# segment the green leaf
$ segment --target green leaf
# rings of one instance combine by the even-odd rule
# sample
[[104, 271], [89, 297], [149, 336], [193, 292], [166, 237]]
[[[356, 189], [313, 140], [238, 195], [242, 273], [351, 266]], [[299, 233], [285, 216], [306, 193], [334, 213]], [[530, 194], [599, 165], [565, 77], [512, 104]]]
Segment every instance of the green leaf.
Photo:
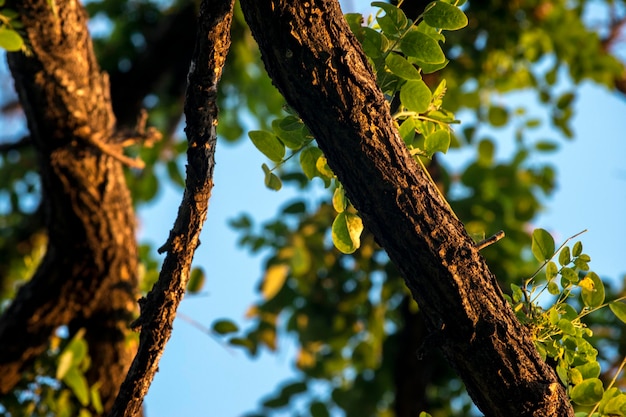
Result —
[[509, 116], [508, 111], [504, 107], [496, 106], [490, 106], [488, 112], [488, 118], [490, 123], [495, 127], [500, 127], [505, 126], [508, 122]]
[[68, 373], [71, 368], [77, 368], [86, 357], [87, 359], [88, 349], [87, 342], [83, 339], [84, 329], [80, 329], [64, 349], [63, 351], [59, 356], [56, 374], [56, 379], [63, 379], [66, 374]]
[[332, 239], [336, 248], [343, 253], [349, 254], [354, 252], [360, 245], [360, 236], [363, 229], [362, 219], [356, 214], [345, 212], [340, 212], [333, 222], [331, 230]]
[[598, 307], [604, 303], [605, 295], [605, 291], [603, 283], [598, 275], [593, 272], [589, 272], [579, 284], [581, 288], [581, 297], [585, 305], [592, 308]]
[[378, 7], [384, 10], [385, 14], [384, 16], [377, 16], [377, 21], [383, 33], [396, 36], [401, 34], [405, 30], [408, 25], [408, 19], [401, 9], [388, 3], [380, 2], [374, 2], [370, 4], [373, 7]]
[[237, 337], [233, 337], [228, 340], [228, 344], [232, 346], [242, 347], [248, 349], [249, 353], [254, 354], [256, 351], [256, 346], [254, 342], [249, 339], [245, 338]]
[[553, 281], [550, 281], [547, 286], [547, 288], [548, 292], [552, 295], [556, 295], [560, 294], [560, 290], [558, 284]]
[[578, 274], [572, 269], [567, 267], [563, 267], [561, 271], [561, 274], [563, 278], [571, 283], [577, 283], [579, 280]]
[[404, 120], [400, 126], [398, 131], [403, 140], [407, 146], [412, 146], [413, 142], [415, 138], [415, 127], [416, 127], [414, 119], [412, 117]]
[[430, 26], [441, 29], [450, 30], [457, 30], [467, 26], [468, 22], [467, 16], [458, 7], [442, 1], [436, 1], [429, 4], [426, 8], [423, 15], [424, 21]]
[[566, 246], [560, 251], [558, 260], [560, 265], [564, 266], [570, 263], [571, 261], [570, 250], [568, 246]]
[[343, 187], [339, 186], [335, 189], [333, 194], [332, 201], [333, 206], [336, 212], [341, 213], [346, 209], [347, 205], [347, 201]]
[[0, 29], [0, 48], [4, 49], [10, 52], [15, 52], [20, 51], [24, 44], [23, 38], [15, 30], [2, 26]]
[[445, 154], [448, 150], [450, 145], [450, 135], [449, 131], [444, 129], [440, 129], [429, 135], [425, 139], [424, 146], [425, 150], [428, 155], [432, 155], [436, 152], [441, 152]]
[[266, 164], [262, 164], [262, 168], [264, 172], [265, 176], [264, 182], [267, 188], [277, 191], [281, 189], [282, 185], [282, 182], [275, 174], [274, 175]]
[[316, 167], [321, 176], [330, 179], [334, 178], [334, 174], [330, 168], [327, 162], [327, 158], [322, 155], [316, 162]]
[[239, 329], [237, 325], [233, 322], [229, 320], [224, 319], [218, 320], [212, 324], [212, 330], [219, 335], [223, 335], [237, 332]]
[[557, 101], [556, 105], [558, 109], [563, 110], [570, 106], [575, 97], [575, 94], [570, 92], [571, 93], [566, 93], [560, 96], [558, 100]]
[[322, 151], [318, 148], [314, 146], [309, 146], [302, 150], [300, 154], [300, 164], [304, 173], [307, 177], [310, 180], [319, 175], [319, 172], [316, 167], [318, 159], [323, 156]]
[[413, 80], [405, 83], [400, 90], [400, 99], [403, 105], [409, 110], [419, 113], [423, 113], [428, 110], [432, 95], [430, 90], [422, 80]]
[[187, 285], [187, 291], [192, 294], [200, 291], [204, 285], [206, 278], [203, 268], [199, 267], [194, 267], [191, 271], [190, 278]]
[[570, 393], [571, 400], [577, 404], [585, 406], [590, 406], [594, 405], [602, 399], [604, 391], [602, 382], [597, 378], [590, 378], [573, 387]]
[[281, 388], [281, 396], [283, 395], [291, 397], [292, 396], [301, 393], [306, 392], [307, 388], [307, 383], [305, 382], [295, 382], [287, 385]]
[[551, 152], [557, 150], [558, 150], [559, 145], [555, 143], [550, 141], [539, 141], [535, 143], [535, 147], [538, 151], [547, 152]]
[[575, 326], [568, 320], [563, 318], [557, 322], [557, 327], [562, 330], [565, 334], [571, 335], [575, 335], [576, 331], [576, 330]]
[[617, 301], [614, 301], [609, 303], [609, 307], [618, 319], [624, 323], [626, 323], [626, 303], [621, 302]]
[[409, 62], [413, 63], [419, 66], [421, 69], [422, 74], [430, 74], [440, 70], [446, 67], [450, 60], [446, 59], [440, 63], [435, 64], [429, 63], [424, 62], [414, 58], [409, 58]]
[[495, 147], [494, 142], [488, 139], [484, 139], [479, 142], [478, 147], [478, 163], [482, 166], [488, 167], [492, 165], [494, 160], [495, 151]]
[[363, 49], [367, 56], [373, 59], [382, 56], [385, 51], [386, 51], [389, 44], [389, 40], [385, 36], [379, 32], [371, 28], [367, 27], [363, 27], [362, 30], [363, 36], [362, 45]]
[[321, 402], [317, 401], [316, 401], [311, 404], [310, 409], [311, 417], [330, 417], [330, 414], [325, 404]]
[[99, 383], [98, 383], [91, 387], [90, 392], [91, 405], [95, 411], [99, 414], [103, 414], [103, 405], [101, 399], [101, 397], [99, 391]]
[[404, 79], [409, 80], [419, 80], [422, 78], [420, 72], [406, 59], [398, 54], [392, 53], [386, 58], [385, 62], [390, 71], [394, 74]]
[[557, 265], [553, 262], [551, 261], [547, 264], [546, 269], [546, 278], [549, 282], [550, 281], [556, 277], [558, 273], [558, 270]]
[[438, 42], [431, 37], [419, 31], [415, 30], [410, 32], [402, 39], [400, 47], [403, 53], [420, 61], [429, 64], [440, 64], [445, 62], [446, 58]]
[[271, 300], [282, 288], [288, 275], [289, 267], [284, 264], [274, 264], [267, 267], [261, 288], [261, 292], [265, 300]]
[[288, 116], [282, 119], [274, 120], [272, 123], [272, 128], [274, 132], [280, 139], [284, 145], [291, 149], [299, 149], [307, 143], [307, 129], [300, 119], [294, 116]]
[[275, 162], [280, 162], [283, 158], [285, 154], [285, 145], [280, 141], [276, 135], [265, 131], [249, 131], [248, 135], [255, 147], [271, 160]]
[[579, 241], [577, 241], [574, 245], [572, 251], [572, 256], [577, 257], [581, 255], [583, 247], [581, 242]]
[[626, 405], [626, 395], [623, 393], [619, 393], [608, 400], [604, 406], [600, 409], [604, 415], [609, 416], [624, 416]]
[[541, 262], [548, 260], [553, 256], [555, 249], [555, 245], [554, 240], [550, 234], [544, 229], [538, 228], [533, 231], [532, 236], [532, 241], [531, 248], [532, 252], [537, 260]]
[[596, 361], [592, 361], [576, 367], [576, 368], [580, 373], [584, 379], [596, 378], [600, 376], [601, 370], [600, 364]]
[[72, 391], [81, 404], [81, 405], [86, 406], [89, 404], [90, 399], [90, 395], [87, 382], [83, 374], [75, 367], [71, 367], [68, 371], [62, 380]]

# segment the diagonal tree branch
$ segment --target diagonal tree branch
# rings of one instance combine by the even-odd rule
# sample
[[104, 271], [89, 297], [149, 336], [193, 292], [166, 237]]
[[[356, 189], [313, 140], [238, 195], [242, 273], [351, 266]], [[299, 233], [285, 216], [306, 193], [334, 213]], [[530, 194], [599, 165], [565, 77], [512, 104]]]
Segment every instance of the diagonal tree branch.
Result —
[[207, 215], [208, 203], [213, 185], [214, 156], [216, 143], [217, 109], [217, 86], [230, 44], [230, 30], [234, 0], [203, 0], [200, 7], [199, 26], [194, 54], [189, 72], [185, 108], [187, 123], [188, 149], [187, 154], [188, 160], [186, 186], [176, 221], [167, 242], [159, 251], [167, 253], [158, 281], [145, 299], [141, 301], [141, 315], [137, 322], [141, 329], [139, 349], [114, 405], [112, 416], [135, 416], [140, 411], [143, 400], [158, 368], [159, 361], [171, 332], [177, 308], [184, 294], [189, 277], [193, 255], [199, 243], [199, 235]]
[[552, 370], [540, 358], [532, 341], [503, 298], [491, 273], [470, 237], [436, 191], [433, 184], [410, 156], [397, 132], [382, 93], [375, 83], [375, 76], [358, 42], [349, 30], [336, 0], [241, 0], [242, 9], [262, 52], [263, 59], [271, 78], [289, 103], [300, 115], [310, 129], [364, 222], [398, 267], [424, 315], [431, 337], [464, 381], [476, 405], [488, 416], [524, 416], [561, 417], [574, 415], [565, 391]]

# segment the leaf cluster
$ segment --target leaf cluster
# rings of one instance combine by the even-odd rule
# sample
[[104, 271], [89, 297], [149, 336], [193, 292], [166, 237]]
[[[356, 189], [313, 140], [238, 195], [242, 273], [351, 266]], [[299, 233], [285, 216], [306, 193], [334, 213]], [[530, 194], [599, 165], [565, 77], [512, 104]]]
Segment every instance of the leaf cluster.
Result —
[[[90, 366], [87, 343], [84, 339], [84, 329], [77, 332], [71, 339], [57, 335], [51, 339], [51, 344], [46, 354], [37, 359], [34, 369], [23, 376], [22, 381], [10, 394], [2, 397], [2, 407], [0, 411], [0, 415], [14, 417], [18, 416], [49, 415], [64, 417], [76, 416], [85, 417], [102, 414], [103, 408], [97, 386], [89, 386], [85, 374]], [[50, 375], [44, 377], [38, 375]]]
[[[626, 304], [622, 303], [622, 298], [606, 303], [604, 284], [598, 275], [589, 269], [590, 256], [584, 253], [582, 241], [576, 241], [572, 247], [566, 245], [570, 238], [555, 251], [555, 241], [545, 229], [535, 229], [532, 238], [532, 251], [536, 259], [542, 263], [542, 267], [521, 286], [511, 284], [511, 295], [507, 297], [521, 322], [527, 326], [541, 356], [553, 364], [561, 381], [567, 388], [572, 402], [580, 406], [588, 407], [589, 411], [576, 414], [592, 416], [623, 416], [626, 412], [626, 394], [613, 385], [625, 361], [616, 372], [615, 378], [606, 387], [601, 378], [601, 366], [598, 356], [598, 351], [590, 341], [593, 332], [584, 321], [587, 316], [607, 306], [619, 320], [626, 323]], [[546, 294], [554, 298], [543, 308], [540, 302]], [[539, 274], [543, 270], [545, 281], [539, 281]]]

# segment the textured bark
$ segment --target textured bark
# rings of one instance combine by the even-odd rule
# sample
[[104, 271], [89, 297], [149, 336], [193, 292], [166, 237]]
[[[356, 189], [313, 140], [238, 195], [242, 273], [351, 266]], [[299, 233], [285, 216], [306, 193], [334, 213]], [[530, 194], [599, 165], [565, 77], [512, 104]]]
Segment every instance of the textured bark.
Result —
[[121, 164], [111, 154], [121, 153], [121, 148], [113, 143], [115, 122], [109, 98], [108, 77], [100, 71], [95, 59], [86, 25], [86, 15], [79, 2], [68, 0], [54, 2], [54, 7], [46, 0], [15, 1], [7, 6], [18, 11], [24, 25], [31, 54], [13, 53], [7, 55], [19, 97], [26, 114], [31, 138], [39, 159], [45, 217], [49, 238], [46, 255], [35, 275], [20, 291], [11, 305], [0, 319], [0, 393], [8, 393], [19, 381], [21, 372], [47, 347], [49, 336], [60, 325], [70, 325], [70, 330], [85, 327], [92, 363], [87, 375], [89, 384], [99, 383], [104, 407], [109, 409], [134, 353], [127, 341], [128, 323], [135, 311], [137, 262], [134, 215]]
[[424, 315], [432, 344], [437, 344], [463, 380], [475, 404], [488, 416], [574, 416], [563, 387], [552, 371], [540, 358], [532, 342], [503, 298], [492, 275], [471, 239], [440, 197], [431, 182], [412, 159], [394, 127], [387, 105], [358, 42], [350, 32], [343, 18], [337, 0], [241, 0], [244, 14], [260, 47], [266, 67], [275, 84], [312, 131], [330, 166], [343, 184], [351, 201], [359, 211], [367, 228], [372, 231], [403, 275]]
[[185, 106], [187, 124], [186, 131], [188, 139], [186, 186], [175, 224], [165, 245], [159, 251], [167, 252], [158, 281], [145, 299], [141, 301], [141, 315], [137, 322], [141, 329], [139, 349], [113, 407], [112, 416], [135, 416], [139, 411], [145, 395], [158, 369], [159, 360], [170, 337], [177, 307], [182, 299], [188, 282], [193, 256], [199, 242], [199, 236], [207, 215], [208, 203], [213, 185], [214, 156], [217, 137], [216, 133], [217, 119], [217, 86], [230, 44], [230, 30], [234, 0], [203, 0], [200, 7], [199, 24], [195, 48], [189, 72]]

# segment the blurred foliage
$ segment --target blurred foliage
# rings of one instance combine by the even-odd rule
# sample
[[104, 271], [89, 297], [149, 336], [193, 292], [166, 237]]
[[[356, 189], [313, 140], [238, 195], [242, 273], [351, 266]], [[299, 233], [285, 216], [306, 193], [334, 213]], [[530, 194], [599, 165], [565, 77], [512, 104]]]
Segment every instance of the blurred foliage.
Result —
[[[451, 150], [467, 156], [464, 166], [450, 168], [442, 156], [429, 163], [431, 174], [472, 236], [479, 240], [502, 229], [508, 237], [482, 251], [489, 265], [505, 288], [524, 281], [535, 272], [528, 227], [558, 183], [555, 168], [542, 160], [573, 135], [570, 124], [578, 84], [586, 80], [616, 90], [625, 68], [616, 57], [620, 31], [626, 12], [622, 1], [498, 0], [463, 4], [469, 23], [465, 29], [447, 33], [443, 49], [449, 62], [444, 69], [423, 74], [423, 80], [432, 90], [446, 79], [445, 107], [465, 121], [451, 136]], [[477, 415], [460, 381], [420, 330], [419, 308], [411, 300], [400, 276], [366, 229], [360, 239], [360, 248], [349, 256], [333, 248], [330, 230], [335, 214], [329, 182], [304, 172], [295, 157], [271, 172], [282, 182], [301, 190], [304, 197], [313, 190], [328, 189], [317, 202], [303, 197], [288, 203], [274, 219], [258, 226], [248, 214], [233, 219], [232, 226], [239, 231], [241, 245], [254, 253], [267, 253], [266, 272], [259, 285], [259, 300], [248, 311], [250, 322], [243, 332], [220, 319], [213, 330], [255, 356], [262, 347], [275, 352], [282, 338], [296, 343], [298, 378], [284, 383], [261, 403], [257, 414], [270, 415], [288, 406], [296, 413], [317, 417], [341, 410], [346, 416], [401, 416], [401, 392], [408, 388], [413, 406], [428, 410], [434, 417]], [[103, 0], [87, 2], [97, 56], [101, 65], [111, 76], [114, 105], [121, 125], [132, 125], [142, 106], [148, 110], [148, 123], [164, 132], [164, 139], [152, 147], [131, 150], [146, 162], [145, 171], [128, 170], [127, 177], [135, 205], [154, 202], [165, 182], [182, 185], [185, 145], [182, 130], [182, 105], [189, 59], [165, 55], [166, 47], [184, 54], [193, 45], [194, 23], [181, 17], [197, 6], [191, 1]], [[3, 129], [0, 143], [0, 300], [10, 300], [17, 286], [32, 274], [47, 242], [40, 207], [40, 188], [34, 151], [21, 141], [20, 130]], [[250, 129], [273, 130], [273, 121], [290, 115], [265, 72], [257, 49], [239, 9], [235, 10], [232, 46], [220, 85], [220, 140], [237, 141]], [[64, 400], [70, 391], [53, 378], [66, 338], [39, 360], [33, 375], [25, 375], [23, 390], [37, 395], [19, 398], [26, 415], [51, 415], [53, 402], [74, 401], [72, 411], [81, 409], [76, 399]], [[619, 362], [624, 350], [623, 335], [613, 315], [603, 315], [588, 323], [596, 337], [603, 337], [599, 356], [610, 363]], [[14, 95], [3, 87], [0, 100], [2, 126], [19, 124], [22, 117]], [[156, 278], [159, 266], [151, 246], [141, 247], [143, 290]], [[428, 2], [405, 0], [401, 6], [411, 20], [417, 18]], [[420, 381], [410, 381], [405, 374], [409, 368]], [[49, 375], [33, 386], [34, 375]], [[616, 289], [607, 288], [607, 297], [616, 298]], [[324, 166], [315, 166], [314, 173], [324, 173]], [[365, 16], [365, 25], [377, 23]], [[139, 107], [120, 107], [137, 102]]]

